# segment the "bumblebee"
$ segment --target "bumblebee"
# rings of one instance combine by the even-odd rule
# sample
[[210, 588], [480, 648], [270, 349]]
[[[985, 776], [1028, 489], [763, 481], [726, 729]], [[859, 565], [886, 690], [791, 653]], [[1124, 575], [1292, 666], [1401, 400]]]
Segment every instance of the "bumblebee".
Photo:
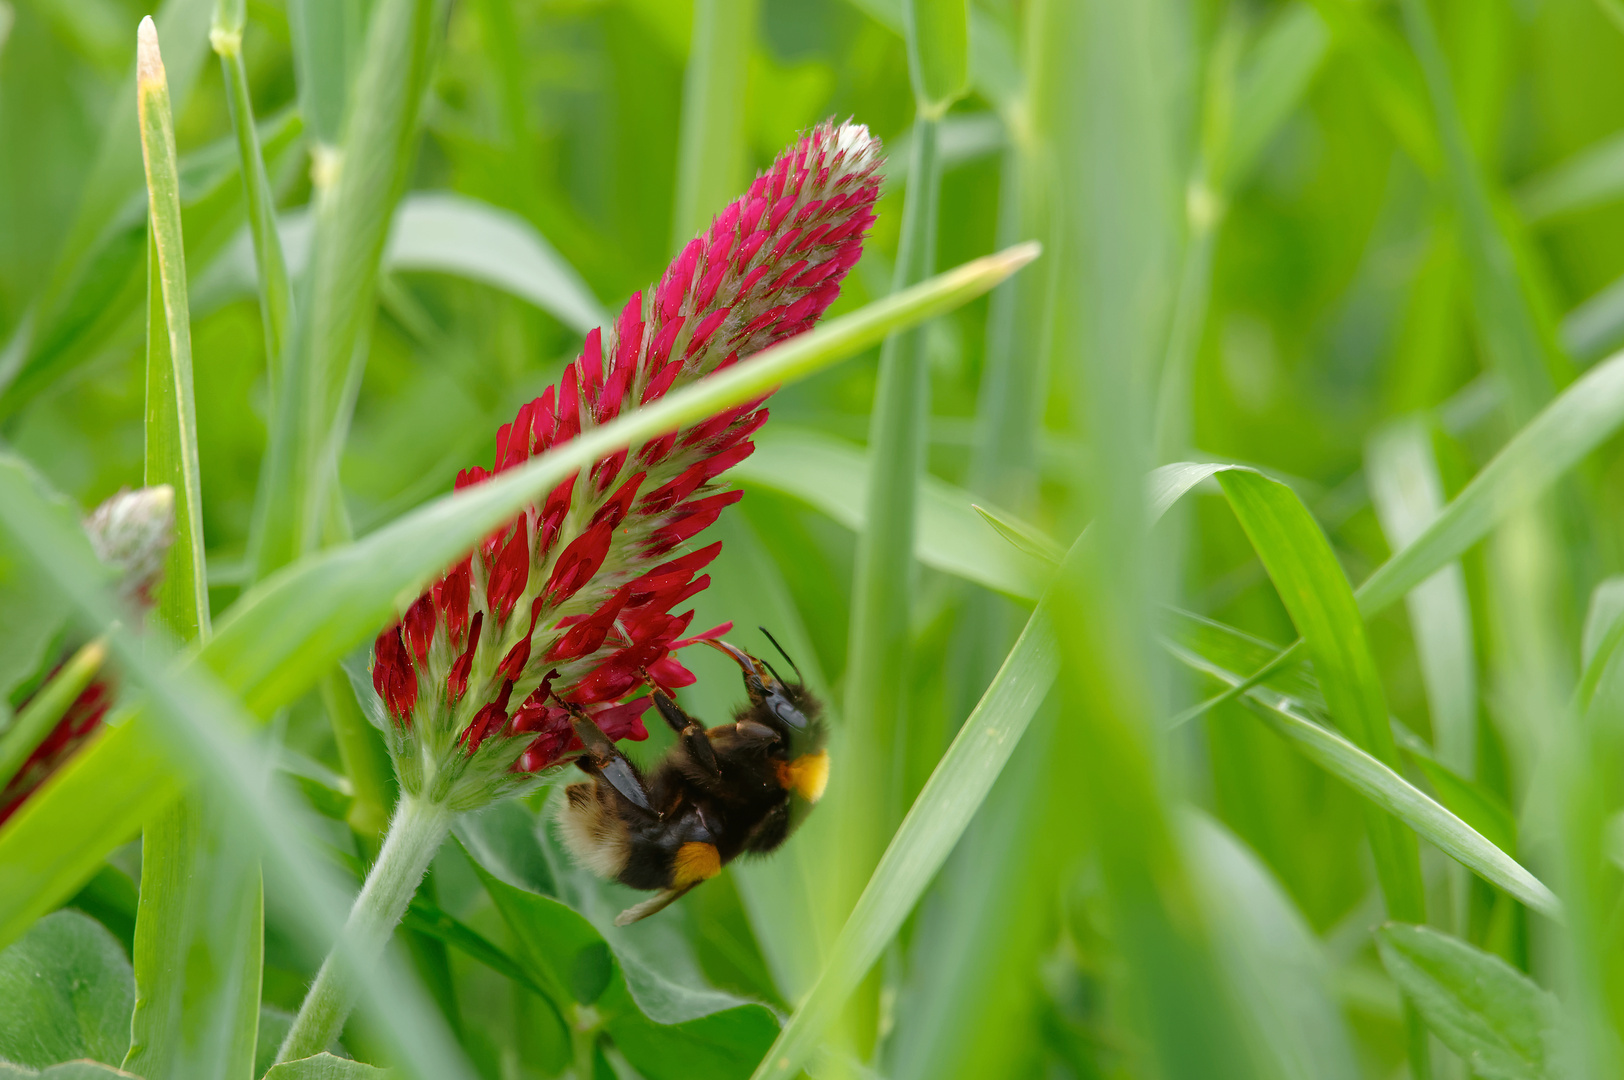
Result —
[[569, 705], [571, 724], [585, 747], [575, 764], [591, 778], [569, 786], [560, 825], [564, 841], [578, 862], [593, 873], [637, 889], [659, 890], [657, 895], [620, 913], [615, 924], [624, 926], [660, 911], [743, 853], [765, 854], [781, 846], [803, 814], [823, 794], [829, 770], [821, 705], [806, 687], [793, 660], [796, 682], [785, 681], [769, 664], [726, 642], [708, 641], [739, 664], [749, 702], [735, 710], [734, 722], [707, 729], [656, 686], [652, 696], [661, 716], [677, 734], [677, 741], [646, 775], [627, 759], [584, 711]]

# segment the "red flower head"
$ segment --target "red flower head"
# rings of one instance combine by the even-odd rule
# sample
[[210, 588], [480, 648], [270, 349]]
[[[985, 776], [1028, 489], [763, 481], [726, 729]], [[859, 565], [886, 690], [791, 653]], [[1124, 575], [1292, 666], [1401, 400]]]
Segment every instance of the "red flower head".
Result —
[[[117, 574], [112, 585], [135, 616], [153, 606], [152, 591], [160, 578], [164, 557], [174, 537], [174, 501], [172, 487], [160, 485], [133, 491], [122, 490], [101, 503], [85, 522], [85, 529], [97, 557]], [[112, 676], [104, 671], [90, 682], [69, 705], [47, 736], [36, 746], [14, 776], [0, 786], [0, 824], [9, 818], [24, 801], [98, 730], [116, 695]], [[62, 668], [73, 651], [65, 648], [55, 659], [49, 677], [19, 705], [19, 714]]]
[[[767, 419], [762, 397], [687, 428], [607, 457], [567, 479], [449, 570], [374, 644], [373, 684], [391, 721], [385, 727], [402, 781], [412, 792], [471, 806], [580, 749], [561, 700], [584, 707], [611, 738], [645, 739], [646, 679], [670, 690], [694, 681], [673, 653], [695, 641], [727, 631], [727, 625], [685, 639], [694, 612], [671, 613], [710, 583], [703, 571], [722, 545], [696, 546], [694, 539], [743, 493], [718, 489], [721, 474], [753, 452], [750, 437]], [[840, 282], [860, 256], [879, 188], [879, 145], [861, 125], [824, 123], [788, 150], [679, 254], [656, 285], [632, 296], [613, 325], [592, 331], [556, 388], [527, 404], [497, 434], [494, 472], [500, 472], [812, 326], [838, 295]], [[458, 475], [458, 490], [493, 474], [477, 467]]]

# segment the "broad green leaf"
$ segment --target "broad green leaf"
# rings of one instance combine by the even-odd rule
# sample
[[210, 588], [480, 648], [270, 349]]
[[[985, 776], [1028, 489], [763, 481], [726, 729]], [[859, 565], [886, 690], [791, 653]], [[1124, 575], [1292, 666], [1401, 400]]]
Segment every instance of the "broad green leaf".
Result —
[[273, 1066], [264, 1074], [264, 1080], [382, 1080], [390, 1074], [385, 1070], [324, 1052], [314, 1056], [281, 1063]]
[[[620, 419], [474, 489], [443, 498], [356, 543], [313, 556], [246, 593], [223, 619], [201, 655], [205, 665], [262, 717], [299, 697], [329, 668], [418, 595], [423, 584], [505, 519], [570, 473], [625, 445], [652, 438], [842, 360], [879, 341], [893, 327], [937, 314], [987, 290], [1037, 255], [1033, 244], [971, 263], [815, 329]], [[0, 865], [19, 868], [21, 875], [0, 882], [0, 943], [76, 890], [113, 847], [129, 838], [139, 816], [173, 798], [175, 779], [144, 728], [126, 725], [98, 737], [0, 830]], [[27, 471], [0, 459], [0, 488], [30, 491]]]
[[1376, 941], [1385, 968], [1424, 1017], [1430, 1029], [1483, 1080], [1554, 1080], [1553, 1059], [1549, 1043], [1557, 1021], [1557, 1002], [1553, 996], [1499, 958], [1479, 950], [1462, 941], [1424, 926], [1390, 923], [1377, 931]]
[[100, 923], [77, 911], [65, 910], [46, 916], [0, 954], [0, 1059], [39, 1069], [81, 1057], [111, 1063], [122, 1061], [130, 1039], [129, 1020], [134, 996], [130, 966], [120, 945]]
[[[530, 223], [513, 213], [468, 196], [451, 192], [412, 192], [402, 199], [391, 226], [381, 265], [384, 271], [412, 271], [452, 274], [493, 286], [546, 310], [572, 329], [583, 333], [607, 320], [605, 311], [575, 271]], [[253, 295], [256, 283], [252, 234], [242, 233], [208, 270], [198, 288], [214, 307], [230, 298]], [[280, 216], [279, 233], [291, 273], [296, 277], [308, 268], [312, 229], [310, 214], [302, 208]]]
[[[693, 25], [685, 75], [674, 207], [672, 217], [672, 250], [677, 250], [703, 229], [740, 189], [746, 173], [745, 109], [749, 60], [756, 33], [758, 0], [699, 0], [694, 4]], [[595, 318], [579, 329], [584, 331], [601, 320]]]
[[561, 1006], [570, 1000], [593, 1007], [621, 1053], [643, 1075], [655, 1080], [677, 1080], [691, 1075], [746, 1078], [778, 1030], [770, 1009], [713, 991], [686, 987], [643, 965], [628, 949], [626, 939], [642, 931], [612, 930], [613, 942], [584, 916], [558, 900], [504, 881], [475, 858], [473, 862], [489, 895], [525, 951], [528, 966]]
[[921, 116], [934, 120], [945, 114], [948, 108], [967, 91], [969, 76], [969, 0], [902, 0], [903, 27], [914, 94]]
[[[808, 430], [782, 429], [762, 432], [755, 452], [730, 473], [743, 484], [760, 486], [795, 496], [856, 532], [866, 531], [872, 458], [860, 447]], [[968, 492], [924, 474], [917, 489], [919, 522], [914, 536], [915, 556], [925, 565], [1021, 599], [1036, 599], [1046, 572], [1040, 563], [1002, 541], [977, 515]]]
[[1219, 953], [1252, 1026], [1252, 1033], [1282, 1080], [1355, 1080], [1360, 1074], [1351, 1036], [1334, 996], [1330, 968], [1319, 940], [1286, 893], [1259, 859], [1222, 825], [1198, 811], [1191, 811], [1184, 823], [1184, 839], [1202, 893]]
[[[1351, 588], [1317, 522], [1288, 487], [1254, 472], [1233, 469], [1216, 477], [1310, 652], [1330, 714], [1352, 740], [1392, 769], [1399, 762], [1390, 728], [1384, 690], [1366, 639], [1363, 622]], [[1424, 891], [1415, 837], [1385, 816], [1372, 812], [1367, 822], [1378, 871], [1389, 910], [1403, 918], [1425, 919]]]

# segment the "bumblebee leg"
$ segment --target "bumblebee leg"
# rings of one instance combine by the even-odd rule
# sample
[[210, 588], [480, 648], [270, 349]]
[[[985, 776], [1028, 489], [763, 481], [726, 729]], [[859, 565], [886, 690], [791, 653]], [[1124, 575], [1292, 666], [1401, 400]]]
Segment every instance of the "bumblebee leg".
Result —
[[688, 715], [663, 691], [656, 688], [652, 696], [661, 716], [678, 735], [693, 762], [714, 778], [720, 778], [720, 768], [712, 745], [704, 729], [698, 721]]
[[632, 804], [650, 813], [654, 813], [645, 785], [633, 766], [615, 747], [613, 742], [579, 706], [564, 701], [564, 706], [570, 713], [572, 727], [586, 749], [582, 763], [589, 765], [589, 771], [602, 778]]

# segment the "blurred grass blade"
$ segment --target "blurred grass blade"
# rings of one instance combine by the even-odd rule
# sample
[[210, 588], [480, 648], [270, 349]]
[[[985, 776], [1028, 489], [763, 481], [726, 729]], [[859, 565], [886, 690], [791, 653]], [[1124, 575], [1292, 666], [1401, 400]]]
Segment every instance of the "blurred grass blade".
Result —
[[101, 669], [106, 653], [105, 644], [96, 639], [82, 647], [60, 667], [0, 734], [0, 791], [4, 790], [41, 742], [47, 737], [70, 706]]
[[336, 478], [336, 459], [348, 426], [347, 387], [355, 386], [365, 355], [364, 340], [371, 323], [378, 270], [391, 219], [405, 184], [418, 129], [417, 119], [436, 29], [437, 0], [380, 0], [371, 16], [364, 55], [355, 86], [354, 105], [347, 111], [342, 145], [336, 157], [316, 174], [316, 225], [308, 278], [285, 374], [284, 406], [276, 415], [250, 541], [255, 577], [262, 577], [317, 545]]
[[1233, 110], [1224, 138], [1215, 150], [1210, 168], [1216, 190], [1223, 196], [1234, 194], [1250, 177], [1263, 152], [1301, 102], [1329, 52], [1331, 36], [1322, 16], [1306, 0], [1297, 0], [1274, 17], [1243, 60], [1235, 82]]
[[1618, 277], [1566, 314], [1561, 321], [1559, 332], [1564, 347], [1580, 362], [1589, 362], [1618, 347], [1624, 340], [1624, 277]]
[[1055, 542], [1028, 524], [1016, 520], [1010, 516], [972, 503], [971, 508], [1003, 538], [1018, 549], [1046, 563], [1057, 566], [1064, 555], [1064, 550]]
[[[1217, 479], [1310, 652], [1331, 715], [1352, 740], [1391, 769], [1398, 765], [1397, 749], [1389, 725], [1384, 693], [1353, 593], [1323, 532], [1296, 495], [1286, 486], [1250, 470], [1232, 470], [1221, 473]], [[1426, 918], [1418, 852], [1412, 837], [1384, 817], [1374, 816], [1369, 820], [1371, 842], [1389, 910], [1404, 920], [1420, 922]]]
[[175, 540], [169, 552], [158, 596], [159, 615], [182, 641], [208, 632], [209, 618], [196, 441], [196, 409], [193, 388], [190, 319], [173, 126], [167, 82], [153, 22], [147, 18], [141, 23], [138, 68], [139, 121], [149, 197], [149, 281], [147, 382], [146, 485], [170, 484], [175, 493]]
[[[134, 940], [136, 995], [126, 1067], [151, 1080], [206, 1075], [232, 1080], [253, 1080], [261, 975], [262, 938], [260, 884], [252, 847], [226, 827], [208, 795], [191, 792], [147, 821], [144, 830], [141, 886]], [[158, 621], [180, 640], [208, 640], [210, 627], [204, 559], [187, 287], [170, 105], [155, 26], [149, 18], [140, 24], [138, 51], [138, 106], [148, 183], [151, 260], [147, 381], [146, 484], [169, 484], [176, 493], [176, 536], [165, 561], [165, 580], [159, 590]]]
[[[1037, 255], [1036, 245], [1023, 245], [971, 263], [823, 325], [634, 412], [473, 489], [442, 498], [356, 543], [315, 555], [248, 591], [227, 614], [199, 658], [261, 718], [302, 696], [329, 668], [419, 595], [421, 587], [496, 526], [569, 474], [626, 445], [657, 437], [861, 352], [897, 327], [952, 309], [991, 288]], [[18, 867], [15, 889], [0, 881], [0, 940], [70, 896], [111, 849], [128, 838], [137, 809], [159, 805], [176, 781], [150, 747], [150, 733], [127, 724], [96, 740], [0, 831], [0, 866]], [[99, 784], [118, 797], [103, 797]]]
[[1444, 156], [1427, 98], [1427, 85], [1415, 58], [1402, 41], [1369, 7], [1355, 0], [1312, 0], [1339, 46], [1358, 69], [1378, 110], [1397, 140], [1427, 174], [1437, 174]]
[[[1269, 689], [1255, 688], [1242, 694], [1241, 701], [1314, 763], [1343, 782], [1455, 860], [1536, 911], [1559, 921], [1562, 917], [1562, 904], [1548, 888], [1507, 854], [1451, 812], [1402, 778], [1398, 773], [1340, 735], [1313, 721], [1293, 699]], [[1179, 643], [1163, 642], [1169, 653], [1187, 666], [1232, 687], [1241, 685], [1242, 677]]]
[[255, 123], [247, 74], [242, 55], [242, 38], [246, 20], [245, 0], [218, 0], [210, 36], [211, 45], [219, 57], [227, 90], [226, 97], [236, 138], [258, 286], [260, 309], [265, 338], [267, 371], [273, 414], [281, 385], [281, 366], [294, 312], [291, 285], [278, 231], [274, 201]]
[[745, 110], [749, 61], [754, 47], [758, 0], [695, 0], [684, 88], [671, 244], [673, 252], [699, 233], [713, 216], [737, 193], [746, 174]]
[[1402, 0], [1405, 27], [1424, 76], [1443, 153], [1443, 170], [1449, 194], [1460, 217], [1460, 233], [1467, 264], [1474, 321], [1490, 363], [1510, 389], [1507, 399], [1516, 422], [1525, 421], [1554, 396], [1554, 371], [1565, 373], [1566, 359], [1548, 354], [1556, 345], [1543, 334], [1518, 274], [1516, 259], [1495, 215], [1488, 188], [1458, 111], [1445, 57], [1426, 0]]
[[1562, 1024], [1557, 999], [1499, 957], [1426, 927], [1391, 923], [1377, 930], [1376, 939], [1383, 965], [1408, 998], [1417, 1005], [1433, 1031], [1480, 1076], [1506, 1080], [1551, 1080], [1564, 1074], [1553, 1058], [1551, 1032]]
[[1541, 224], [1560, 217], [1607, 204], [1624, 198], [1624, 132], [1601, 139], [1551, 168], [1523, 181], [1514, 195], [1525, 222], [1531, 225]]
[[1182, 823], [1183, 839], [1213, 926], [1217, 948], [1253, 1030], [1253, 1038], [1262, 1045], [1278, 1080], [1356, 1080], [1360, 1076], [1350, 1031], [1334, 997], [1332, 973], [1321, 942], [1267, 866], [1221, 823], [1199, 811], [1191, 810]]
[[[866, 531], [871, 461], [861, 447], [805, 429], [777, 428], [761, 433], [754, 453], [729, 472], [738, 482], [792, 495], [854, 531]], [[1036, 601], [1049, 568], [1005, 544], [976, 517], [969, 493], [925, 474], [917, 491], [918, 528], [915, 535], [915, 556], [920, 563], [1022, 600]], [[1037, 541], [1063, 556], [1065, 550], [1051, 540], [1033, 534]]]
[[[40, 351], [76, 290], [82, 286], [98, 252], [109, 237], [110, 228], [132, 194], [141, 188], [135, 79], [133, 73], [115, 97], [106, 118], [94, 166], [84, 182], [71, 225], [46, 277], [25, 316], [18, 320], [10, 339], [0, 349], [0, 397], [6, 396], [12, 385], [34, 368], [47, 366], [52, 359]], [[206, 55], [206, 32], [213, 0], [164, 0], [154, 19], [170, 43], [167, 73], [173, 100], [184, 108]]]
[[[70, 601], [81, 626], [106, 628], [110, 658], [143, 701], [140, 711], [97, 741], [100, 748], [115, 742], [130, 755], [117, 762], [121, 771], [101, 774], [114, 781], [138, 767], [147, 784], [164, 784], [177, 771], [202, 783], [221, 811], [221, 832], [259, 847], [284, 898], [289, 928], [308, 944], [325, 949], [342, 925], [348, 902], [310, 840], [313, 825], [266, 781], [270, 766], [261, 747], [250, 740], [254, 721], [218, 682], [195, 664], [176, 663], [160, 633], [138, 640], [122, 626], [90, 560], [76, 556], [72, 529], [53, 519], [25, 468], [13, 459], [0, 462], [0, 529], [15, 539], [37, 569]], [[391, 957], [366, 972], [363, 1000], [376, 1031], [386, 1039], [398, 1068], [421, 1080], [471, 1080], [474, 1075], [439, 1016], [406, 970]], [[15, 825], [34, 823], [83, 863], [91, 850], [107, 844], [102, 833], [117, 832], [129, 805], [116, 807], [116, 816], [98, 821], [92, 836], [69, 836], [63, 827], [74, 823], [73, 813], [45, 822], [32, 799], [0, 836], [0, 865], [15, 866], [10, 857], [23, 831]], [[5, 905], [49, 903], [56, 882], [47, 882], [43, 894], [17, 897], [9, 873], [0, 890]], [[106, 755], [83, 752], [64, 771], [83, 774], [106, 766]], [[14, 909], [0, 915], [0, 926], [15, 926]], [[153, 742], [161, 752], [148, 757]]]
[[318, 154], [328, 153], [338, 145], [345, 106], [352, 60], [364, 33], [367, 6], [355, 0], [288, 0], [287, 11], [298, 90], [299, 107], [308, 129], [321, 149]]
[[903, 25], [911, 78], [919, 116], [932, 121], [940, 119], [951, 105], [964, 95], [968, 87], [969, 63], [968, 0], [902, 0]]
[[[1363, 622], [1352, 590], [1322, 530], [1294, 492], [1284, 485], [1249, 470], [1230, 470], [1216, 478], [1311, 655], [1331, 716], [1356, 744], [1392, 770], [1399, 765], [1380, 676], [1366, 639]], [[1367, 807], [1365, 824], [1388, 912], [1404, 921], [1425, 922], [1427, 917], [1419, 851], [1414, 835], [1388, 816]], [[1429, 1075], [1426, 1033], [1416, 1015], [1406, 1014], [1411, 1070], [1417, 1077]]]
[[1048, 626], [1049, 608], [1044, 602], [1033, 615], [989, 688], [964, 724], [894, 836], [832, 948], [826, 966], [753, 1075], [756, 1080], [787, 1080], [797, 1075], [844, 1004], [901, 925], [974, 816], [1052, 684], [1058, 669], [1058, 651]]
[[[1406, 597], [1440, 762], [1464, 776], [1473, 776], [1476, 768], [1477, 682], [1471, 616], [1464, 576], [1458, 563], [1452, 562], [1410, 591]], [[1431, 444], [1429, 426], [1416, 418], [1396, 422], [1373, 436], [1366, 453], [1366, 471], [1375, 509], [1392, 550], [1399, 551], [1414, 541], [1438, 515], [1445, 500]]]
[[[915, 560], [918, 491], [923, 473], [930, 393], [922, 323], [890, 335], [881, 347], [878, 381], [869, 420], [869, 473], [864, 530], [858, 538], [851, 584], [851, 617], [842, 713], [851, 738], [874, 751], [852, 756], [844, 796], [838, 804], [843, 831], [830, 911], [837, 922], [856, 902], [905, 810], [905, 772], [899, 763], [907, 743], [908, 713], [907, 675], [918, 569]], [[936, 159], [937, 123], [920, 115], [913, 127], [912, 157], [893, 283], [893, 296], [927, 278], [934, 265], [940, 179]], [[855, 1034], [852, 1049], [864, 1055], [872, 1034]]]

